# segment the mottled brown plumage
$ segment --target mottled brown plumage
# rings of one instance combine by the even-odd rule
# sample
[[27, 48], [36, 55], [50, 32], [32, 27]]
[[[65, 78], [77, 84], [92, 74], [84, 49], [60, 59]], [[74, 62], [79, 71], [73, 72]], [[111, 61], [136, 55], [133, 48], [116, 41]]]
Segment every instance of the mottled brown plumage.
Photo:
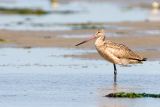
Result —
[[122, 44], [115, 43], [109, 40], [106, 40], [105, 42], [105, 36], [103, 31], [100, 32], [100, 31], [96, 34], [98, 38], [97, 39], [95, 43], [96, 48], [100, 55], [106, 59], [107, 60], [115, 64], [121, 64], [123, 65], [137, 63], [142, 63], [143, 60], [144, 62], [144, 58], [140, 56], [136, 53], [129, 49], [129, 48]]
[[141, 56], [134, 52], [126, 46], [122, 44], [115, 43], [109, 40], [105, 40], [105, 34], [104, 30], [98, 30], [98, 32], [91, 38], [80, 43], [75, 46], [77, 46], [84, 43], [90, 41], [88, 40], [96, 39], [95, 44], [97, 50], [100, 55], [105, 59], [112, 63], [113, 63], [114, 67], [114, 80], [116, 83], [116, 78], [117, 72], [115, 63], [116, 64], [126, 65], [129, 64], [142, 63], [142, 61], [146, 61], [146, 58], [141, 57]]

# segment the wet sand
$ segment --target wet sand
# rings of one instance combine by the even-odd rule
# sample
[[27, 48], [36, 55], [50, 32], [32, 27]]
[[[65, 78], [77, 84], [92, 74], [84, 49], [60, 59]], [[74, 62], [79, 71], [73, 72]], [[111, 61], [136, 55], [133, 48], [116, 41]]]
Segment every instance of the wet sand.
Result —
[[[29, 48], [36, 47], [53, 47], [66, 48], [91, 49], [95, 50], [94, 47], [94, 41], [90, 42], [78, 47], [75, 47], [75, 44], [83, 40], [96, 32], [96, 29], [92, 30], [81, 30], [61, 31], [20, 31], [4, 30], [0, 30], [0, 39], [4, 40], [4, 42], [0, 43], [1, 48], [2, 47]], [[105, 29], [106, 31], [106, 39], [109, 39], [119, 43], [122, 43], [135, 50], [139, 53], [148, 58], [151, 60], [159, 60], [160, 56], [160, 47], [159, 49], [160, 43], [160, 33], [159, 29], [160, 27], [159, 22], [150, 22], [147, 21], [143, 22], [131, 22], [107, 23], [108, 26], [115, 26], [112, 28]], [[95, 52], [91, 53], [88, 53], [81, 55], [70, 56], [72, 57], [77, 57], [99, 59], [99, 55]], [[65, 56], [67, 57], [71, 57], [68, 55]], [[64, 36], [68, 35], [67, 36], [67, 37]], [[159, 33], [154, 33], [157, 32]]]
[[152, 98], [139, 98], [135, 99], [119, 98], [109, 98], [103, 97], [111, 92], [118, 92], [123, 91], [127, 92], [154, 93], [159, 93], [160, 87], [159, 88], [160, 74], [159, 69], [160, 61], [148, 61], [143, 64], [138, 64], [131, 67], [121, 67], [117, 65], [118, 73], [118, 80], [117, 85], [113, 85], [113, 65], [107, 61], [101, 60], [92, 60], [76, 58], [64, 58], [63, 54], [64, 55], [81, 54], [85, 53], [85, 50], [79, 49], [52, 48], [33, 48], [29, 49], [17, 48], [2, 48], [0, 54], [0, 70], [1, 68], [0, 77], [0, 106], [3, 107], [52, 107], [50, 106], [59, 107], [74, 107], [72, 106], [81, 107], [142, 107], [149, 107], [153, 106], [155, 107], [159, 107], [160, 103], [160, 99]]

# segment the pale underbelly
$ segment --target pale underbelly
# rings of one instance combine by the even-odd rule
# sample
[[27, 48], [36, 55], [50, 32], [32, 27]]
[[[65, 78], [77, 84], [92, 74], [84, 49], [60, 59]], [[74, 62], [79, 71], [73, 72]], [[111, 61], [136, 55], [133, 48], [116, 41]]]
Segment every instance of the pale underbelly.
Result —
[[114, 59], [108, 54], [110, 53], [104, 52], [101, 50], [97, 49], [97, 50], [101, 57], [102, 57], [106, 60], [112, 63], [115, 63]]

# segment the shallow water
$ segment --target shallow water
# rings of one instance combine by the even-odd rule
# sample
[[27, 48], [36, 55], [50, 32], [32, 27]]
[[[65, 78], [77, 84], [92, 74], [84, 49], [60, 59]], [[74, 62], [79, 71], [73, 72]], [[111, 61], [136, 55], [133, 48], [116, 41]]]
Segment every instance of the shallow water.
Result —
[[[24, 7], [31, 8], [41, 8], [46, 10], [53, 11], [52, 13], [45, 15], [40, 16], [32, 15], [5, 15], [1, 14], [0, 20], [4, 20], [0, 22], [0, 29], [24, 30], [69, 30], [74, 29], [74, 26], [68, 26], [63, 24], [74, 23], [80, 23], [93, 22], [91, 23], [100, 22], [111, 22], [132, 21], [143, 21], [149, 18], [150, 16], [150, 10], [146, 10], [141, 8], [136, 8], [129, 9], [125, 7], [119, 5], [106, 2], [72, 2], [61, 4], [60, 3], [58, 7], [52, 8], [48, 1], [42, 0], [35, 1], [31, 0], [19, 0], [19, 2], [14, 2], [0, 3], [0, 6], [11, 8], [16, 7], [20, 8]], [[102, 26], [105, 27], [107, 26]]]
[[91, 50], [83, 50], [51, 48], [33, 48], [29, 49], [5, 48], [1, 48], [0, 57], [1, 61], [0, 62], [0, 106], [7, 107], [21, 107], [19, 106], [28, 107], [38, 106], [41, 107], [48, 107], [52, 106], [59, 107], [69, 107], [73, 106], [80, 107], [117, 107], [121, 106], [126, 107], [152, 107], [150, 106], [159, 107], [160, 105], [160, 99], [153, 98], [121, 99], [106, 98], [103, 96], [111, 92], [125, 91], [134, 92], [139, 92], [160, 93], [160, 87], [159, 83], [160, 79], [160, 62], [158, 61], [149, 62], [149, 61], [139, 65], [135, 65], [131, 67], [125, 67], [117, 66], [118, 70], [118, 82], [117, 86], [113, 85], [113, 68], [112, 64], [102, 60], [95, 60], [72, 58], [64, 57], [64, 55], [69, 55], [82, 54], [86, 52], [94, 52]]

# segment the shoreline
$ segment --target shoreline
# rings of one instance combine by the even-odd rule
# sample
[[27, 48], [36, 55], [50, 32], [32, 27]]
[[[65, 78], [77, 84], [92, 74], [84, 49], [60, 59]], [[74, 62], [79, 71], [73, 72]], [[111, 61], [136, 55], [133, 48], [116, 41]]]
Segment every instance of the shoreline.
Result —
[[[8, 48], [6, 47], [13, 48], [30, 48], [34, 47], [45, 48], [50, 48], [54, 47], [61, 48], [85, 49], [95, 49], [94, 46], [94, 41], [90, 42], [78, 47], [73, 46], [79, 42], [85, 39], [96, 32], [96, 30], [88, 30], [90, 29], [85, 30], [80, 30], [60, 31], [22, 31], [4, 30], [0, 30], [0, 39], [4, 42], [0, 42], [0, 47], [3, 48]], [[158, 34], [146, 33], [143, 37], [143, 33], [145, 34], [145, 31], [150, 30], [154, 30], [160, 28], [160, 26], [158, 23], [154, 22], [123, 22], [119, 23], [108, 23], [108, 25], [113, 25], [118, 27], [122, 27], [126, 26], [132, 29], [109, 29], [105, 30], [106, 32], [106, 39], [109, 39], [114, 41], [115, 42], [124, 44], [130, 48], [141, 54], [142, 56], [146, 57], [150, 60], [159, 60], [160, 58], [160, 47], [159, 49], [160, 43], [160, 37], [158, 32]], [[88, 58], [100, 59], [99, 55], [94, 53], [91, 53], [87, 54], [87, 53], [83, 55], [74, 56], [74, 55], [69, 57], [73, 57]], [[85, 35], [85, 37], [75, 37], [78, 36], [82, 36], [80, 35]], [[115, 34], [119, 36], [112, 36], [112, 34]], [[137, 33], [139, 31], [144, 31], [144, 32]], [[108, 32], [111, 36], [107, 36]], [[71, 37], [63, 37], [67, 35]], [[68, 57], [70, 56], [65, 56]]]

